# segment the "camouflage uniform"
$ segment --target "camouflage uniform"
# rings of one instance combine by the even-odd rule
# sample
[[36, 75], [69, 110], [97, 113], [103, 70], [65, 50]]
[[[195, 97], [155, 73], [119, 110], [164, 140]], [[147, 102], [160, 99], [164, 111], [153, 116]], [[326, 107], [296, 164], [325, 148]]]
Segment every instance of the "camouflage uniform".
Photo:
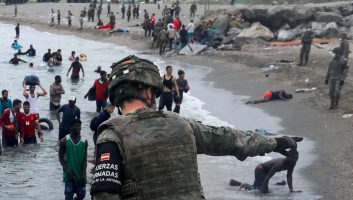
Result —
[[[144, 108], [122, 117], [116, 118], [105, 122], [100, 128], [100, 135], [96, 145], [106, 142], [113, 142], [118, 145], [123, 159], [123, 169], [129, 169], [124, 171], [122, 175], [125, 179], [122, 183], [122, 189], [121, 200], [126, 196], [135, 197], [131, 199], [180, 199], [191, 200], [204, 199], [198, 173], [197, 160], [197, 154], [206, 154], [216, 156], [232, 155], [236, 157], [240, 160], [244, 160], [249, 156], [255, 156], [264, 154], [273, 151], [276, 147], [276, 140], [255, 134], [247, 136], [244, 132], [226, 127], [215, 127], [204, 125], [193, 120], [187, 120], [174, 113], [166, 111], [154, 111], [149, 108]], [[96, 195], [93, 199], [98, 200], [103, 199]], [[116, 195], [113, 199], [120, 199]], [[125, 194], [125, 189], [129, 194]]]
[[350, 49], [348, 41], [346, 39], [342, 39], [340, 46], [341, 47], [339, 47], [343, 57], [347, 59], [348, 62], [349, 52], [350, 54]]
[[152, 47], [151, 47], [152, 49], [154, 47], [154, 43], [158, 41], [158, 38], [159, 34], [162, 30], [164, 25], [163, 24], [161, 20], [159, 20], [156, 24], [152, 34], [153, 38]]
[[336, 54], [336, 57], [330, 62], [326, 77], [326, 84], [329, 84], [329, 92], [330, 100], [331, 100], [329, 109], [333, 109], [333, 108], [337, 107], [339, 102], [341, 89], [343, 85], [348, 72], [347, 61], [344, 56], [339, 55], [341, 54]]
[[165, 30], [164, 30], [160, 31], [160, 32], [158, 36], [158, 40], [157, 44], [159, 49], [159, 55], [165, 54], [164, 53], [165, 49], [167, 40], [167, 34]]
[[302, 38], [302, 47], [300, 51], [300, 64], [298, 65], [307, 65], [309, 59], [310, 49], [311, 51], [311, 46], [314, 35], [314, 34], [311, 30], [307, 30], [304, 34]]

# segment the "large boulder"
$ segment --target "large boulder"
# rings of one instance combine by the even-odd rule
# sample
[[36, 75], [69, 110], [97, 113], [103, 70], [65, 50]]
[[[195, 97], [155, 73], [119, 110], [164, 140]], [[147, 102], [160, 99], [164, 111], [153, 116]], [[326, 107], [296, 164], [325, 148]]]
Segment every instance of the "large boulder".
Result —
[[217, 37], [223, 37], [226, 33], [228, 29], [229, 20], [229, 16], [227, 15], [219, 15], [215, 21], [214, 22], [211, 29], [215, 30], [214, 36]]
[[254, 12], [251, 8], [247, 7], [248, 8], [241, 8], [240, 11], [245, 21], [249, 21], [252, 22], [256, 20], [256, 16]]
[[300, 36], [302, 36], [305, 31], [306, 31], [307, 25], [305, 24], [301, 24], [297, 26], [293, 29], [292, 30], [297, 37]]
[[315, 16], [315, 20], [318, 22], [330, 23], [331, 22], [339, 22], [343, 21], [342, 16], [334, 12], [316, 12]]
[[292, 40], [296, 38], [296, 34], [292, 31], [290, 30], [286, 30], [282, 29], [278, 31], [278, 33], [277, 40], [280, 41], [288, 41]]
[[323, 30], [319, 33], [319, 36], [323, 38], [335, 38], [339, 36], [339, 32], [337, 24], [335, 22], [332, 22], [328, 23], [328, 24], [324, 26]]
[[346, 16], [352, 15], [353, 13], [353, 6], [350, 4], [346, 4], [342, 6], [339, 6], [338, 9], [340, 11], [341, 15], [345, 17]]
[[241, 29], [236, 28], [232, 28], [228, 30], [227, 35], [228, 36], [233, 38], [239, 35], [242, 31]]
[[251, 27], [243, 30], [238, 36], [238, 37], [255, 38], [259, 38], [264, 40], [267, 41], [271, 40], [274, 36], [274, 34], [266, 27], [261, 24], [262, 23], [257, 22], [255, 23], [253, 23]]
[[311, 23], [312, 31], [315, 33], [313, 34], [319, 35], [322, 31], [325, 25], [325, 23], [317, 22], [313, 22]]
[[344, 17], [342, 22], [339, 24], [342, 26], [349, 27], [353, 26], [353, 15], [348, 16]]
[[340, 27], [339, 30], [339, 34], [342, 34], [343, 33], [347, 35], [347, 39], [351, 40], [352, 38], [353, 40], [353, 27], [348, 28], [346, 27]]

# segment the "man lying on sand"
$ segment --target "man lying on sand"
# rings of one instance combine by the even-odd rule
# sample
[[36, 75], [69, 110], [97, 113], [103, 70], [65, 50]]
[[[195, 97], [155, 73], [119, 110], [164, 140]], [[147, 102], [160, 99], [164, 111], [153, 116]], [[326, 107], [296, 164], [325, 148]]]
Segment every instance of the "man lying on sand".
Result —
[[286, 101], [292, 99], [292, 94], [286, 93], [285, 91], [281, 90], [279, 91], [265, 91], [263, 97], [263, 99], [259, 100], [255, 100], [247, 101], [246, 104], [254, 104], [268, 102], [274, 100], [281, 100]]
[[288, 185], [290, 192], [302, 192], [300, 191], [294, 191], [292, 183], [292, 175], [297, 161], [299, 157], [299, 152], [295, 149], [290, 149], [292, 150], [288, 151], [280, 152], [288, 157], [282, 158], [273, 159], [264, 163], [259, 163], [255, 169], [255, 180], [253, 185], [246, 183], [242, 183], [233, 179], [230, 180], [230, 185], [235, 186], [240, 186], [240, 189], [244, 188], [246, 190], [253, 190], [257, 189], [264, 193], [268, 193], [269, 191], [268, 186], [270, 178], [276, 173], [282, 171], [287, 171], [287, 179]]

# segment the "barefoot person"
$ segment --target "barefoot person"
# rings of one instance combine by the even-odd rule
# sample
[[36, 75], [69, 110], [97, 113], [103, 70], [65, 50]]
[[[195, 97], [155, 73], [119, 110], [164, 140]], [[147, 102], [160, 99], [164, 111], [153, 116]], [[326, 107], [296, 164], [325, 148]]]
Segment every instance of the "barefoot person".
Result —
[[47, 91], [42, 87], [40, 83], [38, 83], [39, 88], [40, 86], [41, 92], [36, 93], [35, 91], [36, 87], [35, 85], [30, 85], [29, 90], [29, 92], [27, 92], [27, 88], [26, 81], [23, 82], [24, 87], [23, 91], [23, 95], [30, 104], [30, 113], [39, 114], [38, 102], [38, 98], [42, 96], [46, 96], [47, 95]]
[[179, 89], [175, 78], [172, 74], [172, 66], [167, 66], [166, 69], [166, 74], [161, 77], [162, 79], [163, 89], [162, 93], [160, 97], [158, 110], [162, 110], [165, 106], [169, 112], [170, 110], [171, 112], [173, 101], [173, 86], [176, 92], [175, 99], [180, 99]]
[[281, 158], [273, 159], [264, 163], [259, 164], [255, 169], [255, 180], [253, 184], [253, 185], [248, 184], [246, 183], [242, 183], [233, 179], [230, 180], [230, 185], [235, 186], [240, 186], [240, 188], [243, 188], [247, 190], [253, 190], [257, 189], [261, 191], [263, 193], [268, 193], [269, 191], [268, 187], [269, 181], [274, 174], [281, 171], [287, 171], [287, 179], [288, 185], [290, 192], [302, 192], [300, 191], [294, 191], [293, 188], [292, 180], [292, 176], [294, 169], [294, 168], [299, 157], [299, 153], [296, 149], [292, 149], [289, 151], [284, 151], [287, 157], [285, 158]]
[[188, 92], [190, 88], [188, 84], [188, 82], [185, 78], [185, 72], [183, 70], [179, 70], [178, 73], [179, 78], [176, 80], [179, 90], [179, 92], [180, 98], [177, 98], [176, 93], [174, 93], [174, 97], [175, 107], [173, 111], [173, 112], [180, 113], [180, 107], [183, 99], [183, 95], [184, 91], [186, 93]]
[[292, 99], [293, 95], [285, 92], [286, 91], [280, 90], [278, 91], [265, 91], [263, 95], [263, 99], [259, 100], [255, 100], [247, 101], [246, 104], [255, 104], [267, 102], [277, 100], [281, 100], [286, 101]]
[[79, 57], [76, 57], [74, 63], [73, 61], [68, 71], [66, 76], [68, 76], [71, 70], [72, 70], [71, 79], [74, 80], [79, 80], [80, 77], [79, 74], [82, 69], [82, 74], [84, 78], [84, 70], [82, 65], [79, 60]]
[[[83, 140], [81, 137], [81, 128], [82, 122], [78, 119], [74, 119], [76, 120], [71, 121], [70, 130], [70, 135], [67, 136], [60, 140], [59, 151], [59, 159], [64, 171], [65, 193], [65, 199], [71, 199], [83, 200], [85, 196], [86, 192], [85, 186], [86, 184], [87, 157], [87, 150], [88, 144], [87, 140]], [[77, 198], [73, 198], [75, 193]]]

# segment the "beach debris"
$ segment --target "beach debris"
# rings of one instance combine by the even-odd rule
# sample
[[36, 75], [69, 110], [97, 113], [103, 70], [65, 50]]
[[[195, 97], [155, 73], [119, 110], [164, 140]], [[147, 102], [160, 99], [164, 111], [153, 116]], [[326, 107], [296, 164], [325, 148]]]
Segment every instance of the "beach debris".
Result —
[[268, 72], [273, 71], [279, 69], [279, 67], [274, 65], [275, 64], [270, 64], [269, 66], [262, 68], [263, 73], [264, 72]]
[[207, 45], [195, 44], [190, 44], [188, 45], [187, 45], [179, 51], [179, 54], [182, 55], [195, 55], [202, 51], [206, 48], [207, 48]]
[[341, 118], [344, 119], [350, 118], [353, 117], [353, 114], [344, 114], [344, 116], [343, 114]]
[[317, 90], [317, 88], [315, 87], [311, 87], [313, 88], [300, 88], [296, 89], [296, 93], [300, 93], [311, 92]]

